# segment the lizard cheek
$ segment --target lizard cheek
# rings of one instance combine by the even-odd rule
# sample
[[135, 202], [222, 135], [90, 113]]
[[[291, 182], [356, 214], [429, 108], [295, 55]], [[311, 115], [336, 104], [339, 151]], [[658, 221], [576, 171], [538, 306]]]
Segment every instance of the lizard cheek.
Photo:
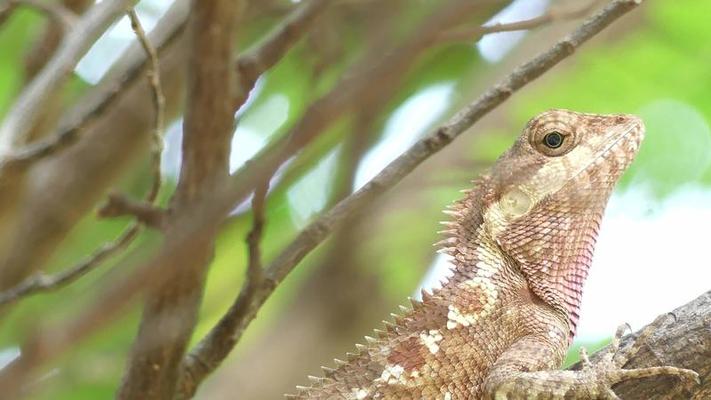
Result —
[[504, 194], [501, 199], [501, 209], [507, 217], [514, 218], [522, 216], [530, 210], [533, 202], [530, 196], [518, 188], [515, 188]]

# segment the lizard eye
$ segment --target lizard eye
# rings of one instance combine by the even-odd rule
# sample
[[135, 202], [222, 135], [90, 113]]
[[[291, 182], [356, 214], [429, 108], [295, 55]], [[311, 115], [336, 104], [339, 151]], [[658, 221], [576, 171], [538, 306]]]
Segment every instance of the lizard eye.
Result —
[[529, 139], [531, 144], [536, 150], [545, 155], [551, 157], [561, 156], [567, 153], [575, 147], [576, 141], [576, 134], [573, 130], [568, 130], [564, 127], [547, 127], [542, 129], [538, 129], [533, 132]]
[[560, 147], [563, 143], [564, 139], [563, 135], [557, 131], [553, 131], [546, 134], [543, 139], [543, 144], [547, 147], [551, 149], [556, 149]]

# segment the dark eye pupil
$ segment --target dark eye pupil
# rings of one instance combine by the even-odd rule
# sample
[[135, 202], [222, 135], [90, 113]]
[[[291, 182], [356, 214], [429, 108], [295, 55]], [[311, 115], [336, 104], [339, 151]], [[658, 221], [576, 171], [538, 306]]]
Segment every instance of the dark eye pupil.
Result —
[[544, 144], [548, 147], [553, 149], [557, 148], [561, 146], [563, 142], [563, 135], [558, 132], [554, 131], [545, 135], [543, 139]]

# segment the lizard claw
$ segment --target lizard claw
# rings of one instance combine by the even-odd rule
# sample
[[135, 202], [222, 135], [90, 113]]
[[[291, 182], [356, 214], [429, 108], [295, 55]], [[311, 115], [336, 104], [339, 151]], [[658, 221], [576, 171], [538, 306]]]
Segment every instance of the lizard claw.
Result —
[[605, 382], [608, 388], [608, 399], [618, 399], [609, 387], [619, 382], [627, 380], [662, 375], [677, 376], [680, 380], [700, 384], [699, 374], [692, 370], [670, 366], [663, 366], [629, 369], [623, 369], [624, 365], [638, 353], [649, 337], [666, 319], [668, 315], [664, 315], [659, 317], [642, 331], [631, 346], [621, 350], [620, 345], [624, 332], [632, 330], [628, 324], [623, 324], [618, 328], [609, 348], [596, 363], [592, 363], [581, 355], [583, 370], [588, 370]]

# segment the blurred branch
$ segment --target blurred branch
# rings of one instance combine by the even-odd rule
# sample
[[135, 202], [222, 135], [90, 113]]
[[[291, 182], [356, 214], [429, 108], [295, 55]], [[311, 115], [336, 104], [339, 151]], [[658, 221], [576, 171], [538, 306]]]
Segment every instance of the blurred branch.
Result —
[[[23, 86], [32, 81], [56, 52], [65, 37], [71, 33], [71, 29], [77, 22], [80, 15], [95, 2], [91, 0], [56, 0], [52, 4], [61, 8], [73, 17], [64, 24], [51, 21], [43, 26], [43, 30], [37, 36], [33, 42], [24, 52], [23, 60], [24, 66]], [[44, 102], [42, 112], [35, 120], [25, 139], [25, 143], [30, 143], [52, 131], [57, 121], [61, 118], [66, 98], [64, 90], [55, 90]]]
[[[235, 65], [239, 74], [239, 86], [235, 96], [235, 111], [243, 105], [257, 80], [261, 75], [279, 61], [285, 54], [301, 37], [315, 17], [322, 11], [329, 2], [325, 0], [310, 0], [287, 16], [284, 22], [275, 28], [261, 44], [237, 58]], [[122, 89], [126, 87], [125, 82], [133, 79], [141, 70], [140, 66], [133, 69], [119, 82], [114, 85], [114, 90], [98, 101], [91, 112], [68, 128], [62, 130], [52, 137], [37, 143], [33, 143], [11, 152], [0, 161], [0, 174], [5, 170], [21, 170], [41, 159], [51, 155], [74, 142], [77, 138], [80, 131], [90, 122], [94, 116], [99, 114], [113, 103], [119, 96]], [[185, 19], [175, 20], [173, 29], [177, 34], [181, 34]]]
[[73, 27], [72, 31], [63, 40], [59, 48], [52, 58], [41, 71], [24, 90], [8, 111], [5, 119], [0, 126], [0, 155], [4, 156], [17, 146], [25, 142], [28, 134], [41, 112], [46, 100], [65, 83], [78, 62], [99, 36], [128, 8], [132, 6], [138, 0], [107, 0], [96, 4], [89, 9]]
[[162, 134], [164, 127], [165, 104], [160, 81], [159, 66], [156, 52], [147, 39], [136, 14], [132, 10], [128, 12], [135, 32], [141, 42], [144, 49], [151, 59], [151, 65], [147, 75], [153, 91], [156, 118], [155, 119], [154, 138], [156, 142], [152, 151], [151, 187], [142, 202], [136, 202], [119, 195], [110, 195], [108, 201], [99, 211], [99, 217], [114, 217], [129, 214], [135, 216], [139, 223], [133, 222], [113, 241], [105, 244], [86, 259], [78, 264], [52, 276], [38, 275], [30, 277], [19, 284], [5, 291], [0, 293], [0, 305], [5, 305], [19, 300], [24, 297], [37, 293], [56, 290], [73, 282], [99, 266], [104, 261], [130, 245], [140, 232], [141, 224], [156, 228], [162, 227], [164, 216], [164, 212], [153, 205], [157, 197], [161, 185], [160, 162], [162, 147]]
[[62, 5], [57, 3], [38, 0], [9, 0], [0, 7], [0, 16], [18, 6], [23, 6], [34, 9], [45, 15], [60, 26], [65, 34], [69, 32], [77, 21], [77, 16], [71, 11]]
[[243, 105], [260, 75], [272, 67], [286, 54], [310, 27], [315, 18], [323, 11], [331, 1], [325, 0], [308, 0], [287, 16], [284, 21], [275, 28], [264, 40], [251, 50], [240, 55], [236, 63], [239, 87], [236, 91], [235, 102], [235, 111]]
[[526, 20], [509, 23], [496, 23], [488, 25], [477, 26], [469, 28], [456, 28], [449, 30], [443, 32], [438, 39], [442, 42], [463, 42], [476, 41], [486, 34], [501, 32], [509, 32], [533, 29], [560, 20], [570, 20], [582, 18], [598, 6], [603, 0], [593, 0], [586, 5], [578, 9], [572, 10], [564, 10], [554, 7], [550, 8], [547, 12], [539, 16]]
[[[66, 234], [71, 225], [95, 203], [93, 193], [102, 193], [111, 180], [108, 175], [119, 173], [126, 163], [119, 165], [115, 154], [129, 155], [137, 152], [136, 145], [150, 125], [142, 118], [144, 91], [135, 84], [144, 72], [150, 60], [138, 46], [132, 46], [101, 83], [75, 110], [51, 137], [26, 146], [0, 161], [0, 220], [8, 220], [2, 215], [15, 215], [14, 208], [6, 205], [19, 202], [11, 195], [19, 193], [12, 185], [31, 166], [51, 155], [57, 155], [47, 166], [41, 166], [50, 184], [28, 194], [33, 202], [22, 206], [29, 208], [21, 223], [26, 228], [18, 238], [16, 232], [10, 233], [17, 242], [9, 244], [10, 254], [1, 260], [0, 287], [17, 285], [39, 267], [46, 255]], [[172, 92], [168, 106], [174, 115], [182, 98], [183, 82], [181, 71], [186, 59], [183, 33], [188, 13], [188, 0], [178, 0], [170, 9], [150, 34], [157, 51], [163, 55], [163, 74], [169, 76], [168, 85], [164, 88]], [[63, 204], [73, 204], [72, 213], [68, 216], [66, 206], [56, 202], [56, 195], [66, 200]], [[299, 30], [278, 28], [277, 31], [289, 33], [292, 41]], [[253, 52], [260, 61], [260, 54], [277, 55], [274, 51], [265, 52], [257, 48]], [[255, 7], [250, 7], [252, 13], [259, 13], [265, 3], [259, 2]], [[74, 176], [80, 172], [84, 179], [66, 181], [65, 176]], [[86, 140], [68, 149], [81, 134], [86, 136]], [[86, 268], [77, 266], [74, 277], [83, 274]], [[262, 60], [256, 64], [265, 67], [275, 62]], [[112, 156], [111, 163], [97, 161], [109, 158], [108, 151]], [[49, 223], [53, 228], [49, 233], [45, 228]], [[57, 154], [63, 149], [69, 154]], [[56, 193], [51, 196], [43, 195], [47, 192]], [[104, 155], [96, 158], [97, 151]]]
[[[93, 208], [106, 189], [134, 160], [142, 157], [147, 147], [144, 138], [156, 129], [155, 120], [156, 112], [150, 104], [151, 85], [141, 85], [140, 79], [149, 69], [149, 60], [144, 49], [137, 40], [115, 64], [100, 84], [91, 89], [73, 109], [64, 116], [55, 133], [48, 138], [34, 142], [0, 163], [0, 219], [0, 234], [5, 233], [10, 240], [0, 262], [0, 288], [5, 289], [18, 284], [39, 269], [77, 220]], [[187, 13], [186, 0], [177, 0], [151, 33], [151, 39], [162, 56], [162, 80], [168, 83], [163, 89], [169, 92], [165, 111], [175, 116], [179, 103], [182, 107], [183, 74], [185, 54], [182, 44], [183, 28]], [[37, 176], [43, 177], [38, 184], [29, 185], [24, 191], [14, 188]], [[15, 227], [7, 221], [16, 214], [18, 220]], [[80, 132], [84, 140], [71, 147]], [[42, 163], [36, 162], [52, 154], [56, 156]], [[74, 5], [83, 0], [66, 0], [67, 4]], [[159, 187], [159, 180], [153, 180], [154, 187]], [[160, 156], [153, 153], [154, 161]]]
[[166, 212], [147, 201], [139, 201], [133, 200], [121, 194], [113, 193], [108, 196], [107, 201], [98, 211], [97, 213], [100, 218], [111, 218], [129, 215], [134, 217], [137, 221], [146, 226], [154, 229], [161, 230], [165, 229], [165, 220], [167, 216]]
[[251, 231], [247, 234], [246, 242], [248, 246], [248, 255], [247, 281], [256, 284], [261, 283], [262, 277], [262, 269], [261, 252], [260, 248], [265, 220], [265, 202], [269, 187], [268, 181], [263, 184], [258, 186], [253, 195], [252, 204], [253, 222]]
[[[616, 0], [585, 22], [572, 33], [530, 61], [518, 67], [501, 82], [484, 93], [478, 100], [461, 110], [445, 124], [415, 144], [407, 151], [392, 162], [365, 186], [323, 214], [300, 233], [264, 271], [271, 284], [260, 288], [249, 303], [245, 302], [246, 294], [242, 292], [227, 313], [198, 346], [204, 352], [213, 352], [206, 350], [212, 347], [220, 348], [225, 345], [218, 340], [230, 331], [232, 344], [237, 342], [248, 325], [255, 316], [257, 311], [271, 294], [274, 289], [303, 258], [329, 235], [338, 224], [360, 212], [378, 196], [389, 189], [406, 176], [422, 162], [440, 150], [489, 112], [509, 98], [514, 92], [541, 75], [573, 53], [575, 49], [620, 17], [638, 5], [636, 0]], [[237, 319], [232, 316], [238, 312], [241, 318]]]
[[105, 244], [96, 250], [89, 257], [77, 264], [65, 270], [54, 275], [48, 275], [37, 274], [26, 279], [19, 284], [11, 288], [0, 293], [0, 306], [8, 305], [34, 294], [50, 292], [64, 287], [75, 281], [90, 272], [106, 260], [118, 252], [126, 248], [130, 244], [140, 231], [140, 225], [133, 223], [117, 238], [113, 241]]

